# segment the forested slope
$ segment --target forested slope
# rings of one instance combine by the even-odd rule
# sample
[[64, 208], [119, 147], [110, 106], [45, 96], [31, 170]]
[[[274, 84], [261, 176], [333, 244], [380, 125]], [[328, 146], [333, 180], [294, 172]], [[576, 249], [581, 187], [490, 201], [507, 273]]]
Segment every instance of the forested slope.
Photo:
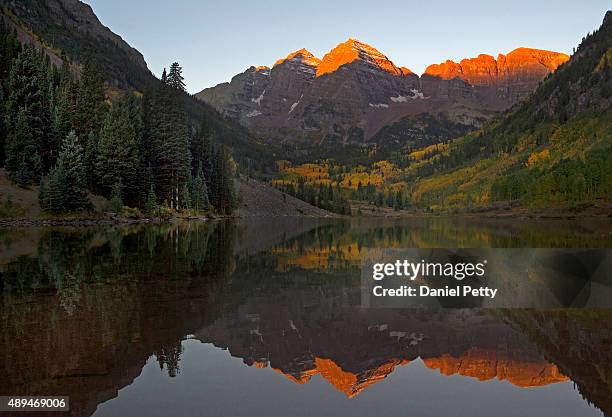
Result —
[[571, 59], [543, 81], [529, 100], [517, 106], [479, 131], [452, 141], [447, 146], [434, 150], [424, 159], [410, 166], [404, 179], [413, 185], [412, 202], [420, 206], [435, 208], [461, 208], [489, 204], [496, 201], [520, 200], [528, 204], [544, 204], [599, 199], [612, 199], [612, 115], [610, 107], [612, 97], [612, 12], [608, 12], [600, 29], [584, 38]]

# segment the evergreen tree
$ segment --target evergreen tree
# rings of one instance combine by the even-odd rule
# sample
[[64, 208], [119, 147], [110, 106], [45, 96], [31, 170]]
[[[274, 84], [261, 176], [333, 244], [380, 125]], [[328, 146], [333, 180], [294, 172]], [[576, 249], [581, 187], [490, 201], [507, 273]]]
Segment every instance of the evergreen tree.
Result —
[[52, 169], [46, 179], [44, 179], [43, 184], [39, 190], [39, 200], [42, 209], [54, 214], [58, 214], [65, 211], [64, 200], [64, 196], [63, 194], [66, 184], [64, 172], [60, 170]]
[[[52, 144], [52, 148], [58, 150], [63, 140], [75, 126], [75, 116], [77, 113], [77, 101], [78, 91], [77, 86], [73, 79], [67, 64], [65, 63], [59, 75], [59, 84], [56, 88], [52, 88], [54, 95], [51, 106], [52, 129], [50, 140]], [[52, 155], [53, 159], [57, 155]]]
[[123, 206], [123, 192], [124, 188], [120, 178], [119, 178], [117, 182], [113, 185], [110, 198], [110, 207], [111, 211], [117, 214], [120, 213]]
[[145, 121], [147, 140], [150, 146], [151, 163], [155, 178], [155, 189], [159, 198], [170, 202], [170, 207], [179, 209], [180, 205], [180, 192], [189, 179], [191, 162], [190, 143], [186, 116], [178, 96], [179, 92], [171, 88], [162, 82], [152, 93], [147, 102], [146, 117]]
[[193, 182], [192, 193], [192, 204], [194, 209], [199, 212], [208, 210], [210, 205], [209, 200], [207, 187], [203, 177], [202, 165], [200, 165], [198, 169], [197, 174]]
[[83, 143], [88, 138], [90, 132], [97, 133], [101, 128], [107, 108], [106, 102], [104, 81], [101, 75], [91, 60], [87, 60], [83, 67], [80, 85], [77, 100], [77, 110], [74, 116], [75, 117], [74, 132], [83, 139]]
[[220, 146], [215, 148], [213, 152], [212, 165], [213, 166], [210, 187], [210, 200], [215, 209], [218, 213], [229, 214], [235, 208], [236, 202], [236, 198], [234, 190], [234, 175], [232, 167], [232, 162], [227, 152], [224, 147]]
[[170, 66], [170, 70], [167, 77], [167, 84], [172, 88], [184, 92], [186, 91], [186, 85], [184, 82], [184, 78], [182, 75], [182, 68], [177, 61]]
[[192, 209], [192, 205], [191, 194], [189, 188], [187, 184], [184, 184], [183, 188], [181, 192], [181, 196], [180, 200], [181, 208], [182, 209], [187, 211]]
[[152, 215], [156, 213], [158, 208], [156, 198], [157, 200], [155, 193], [153, 184], [151, 184], [147, 196], [145, 204], [145, 210], [147, 214]]
[[46, 150], [46, 138], [49, 132], [50, 123], [45, 89], [40, 89], [43, 83], [41, 65], [38, 55], [32, 47], [25, 47], [12, 66], [7, 86], [9, 92], [6, 102], [6, 127], [7, 131], [6, 146], [6, 168], [12, 180], [22, 186], [26, 186], [38, 180], [42, 172], [42, 157]]
[[87, 194], [85, 179], [85, 171], [83, 154], [83, 150], [74, 132], [70, 132], [63, 142], [57, 162], [54, 168], [50, 171], [48, 180], [43, 187], [43, 194], [39, 196], [48, 210], [54, 213], [69, 211], [90, 210], [92, 206]]
[[124, 185], [123, 194], [124, 201], [130, 205], [137, 205], [139, 193], [138, 180], [140, 161], [138, 150], [137, 135], [133, 121], [130, 117], [131, 110], [129, 101], [122, 99], [114, 104], [106, 115], [100, 134], [97, 156], [95, 163], [95, 177], [101, 190], [108, 195], [116, 184], [120, 183]]
[[211, 134], [206, 117], [203, 117], [199, 128], [195, 137], [191, 143], [192, 165], [192, 171], [194, 175], [197, 175], [198, 170], [202, 167], [202, 177], [207, 184], [210, 184], [212, 173], [212, 146], [210, 138]]
[[0, 167], [5, 166], [6, 155], [5, 152], [7, 136], [7, 130], [5, 122], [6, 112], [5, 112], [9, 94], [8, 83], [8, 79], [14, 61], [21, 51], [21, 45], [15, 32], [10, 31], [3, 19], [0, 19]]
[[84, 154], [86, 183], [89, 189], [96, 192], [99, 192], [100, 187], [97, 182], [96, 171], [96, 163], [98, 159], [98, 148], [99, 142], [98, 135], [92, 131], [89, 131], [88, 138], [85, 143]]

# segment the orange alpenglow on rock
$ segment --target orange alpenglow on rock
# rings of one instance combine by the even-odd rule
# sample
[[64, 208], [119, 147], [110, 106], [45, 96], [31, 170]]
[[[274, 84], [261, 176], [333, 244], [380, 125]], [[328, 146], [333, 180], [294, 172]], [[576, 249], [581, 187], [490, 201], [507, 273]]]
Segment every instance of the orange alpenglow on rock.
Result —
[[524, 362], [510, 358], [501, 357], [497, 352], [478, 349], [472, 349], [457, 357], [446, 354], [436, 358], [423, 359], [423, 363], [430, 369], [437, 369], [443, 375], [449, 376], [457, 374], [463, 376], [476, 378], [481, 381], [494, 379], [505, 380], [514, 385], [522, 388], [543, 386], [555, 383], [568, 381], [569, 379], [560, 373], [556, 365], [545, 362]]
[[321, 62], [321, 60], [314, 56], [311, 52], [304, 48], [299, 50], [291, 53], [286, 57], [282, 59], [277, 60], [273, 67], [275, 67], [281, 64], [286, 61], [290, 61], [302, 63], [314, 67], [318, 67]]
[[[504, 380], [520, 388], [536, 387], [568, 381], [568, 377], [562, 375], [556, 365], [544, 361], [536, 362], [510, 358], [505, 355], [495, 351], [479, 349], [471, 349], [457, 357], [446, 354], [436, 357], [421, 359], [425, 366], [446, 376], [458, 375], [476, 378], [481, 381], [485, 381], [493, 379]], [[304, 384], [310, 381], [313, 376], [319, 374], [335, 388], [351, 398], [356, 396], [369, 386], [381, 381], [391, 374], [397, 366], [403, 366], [410, 363], [410, 360], [392, 359], [376, 367], [355, 373], [343, 369], [333, 360], [315, 356], [313, 366], [298, 372], [288, 373], [280, 369], [272, 368], [296, 383]]]
[[275, 368], [272, 369], [282, 374], [294, 382], [300, 384], [304, 384], [309, 381], [315, 375], [319, 374], [335, 388], [344, 393], [347, 397], [351, 398], [357, 395], [369, 386], [378, 382], [391, 374], [396, 366], [402, 366], [410, 362], [405, 360], [394, 359], [376, 368], [365, 371], [359, 374], [355, 374], [349, 371], [344, 370], [332, 360], [316, 357], [314, 363], [314, 368], [307, 369], [298, 374], [291, 374]]
[[447, 80], [459, 78], [473, 85], [493, 85], [503, 80], [534, 78], [541, 78], [554, 70], [559, 66], [569, 60], [569, 56], [563, 53], [527, 48], [517, 48], [507, 55], [499, 54], [497, 60], [493, 56], [482, 54], [475, 58], [464, 59], [459, 63], [449, 60], [443, 63], [428, 66], [424, 74]]
[[403, 76], [411, 75], [416, 75], [413, 71], [403, 66], [399, 68]]
[[405, 68], [401, 69], [397, 67], [384, 55], [373, 47], [354, 39], [350, 38], [345, 42], [338, 45], [324, 56], [317, 70], [317, 77], [327, 73], [333, 72], [342, 66], [353, 62], [359, 60], [367, 62], [389, 73], [400, 76], [405, 75], [404, 72], [409, 70]]

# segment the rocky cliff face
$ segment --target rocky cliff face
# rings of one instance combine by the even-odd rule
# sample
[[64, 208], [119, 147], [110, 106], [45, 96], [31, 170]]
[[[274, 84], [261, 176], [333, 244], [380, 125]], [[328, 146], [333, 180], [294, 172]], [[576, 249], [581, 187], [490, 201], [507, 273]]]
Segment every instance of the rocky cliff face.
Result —
[[66, 54], [71, 60], [81, 63], [87, 58], [93, 59], [111, 85], [121, 88], [130, 88], [141, 90], [155, 81], [155, 77], [150, 72], [142, 54], [133, 48], [118, 35], [102, 24], [89, 5], [77, 0], [45, 0], [37, 1], [1, 0], [0, 2], [13, 17], [22, 25], [42, 39], [47, 45], [51, 45]]
[[399, 67], [373, 47], [354, 39], [349, 39], [334, 48], [320, 60], [304, 49], [297, 51], [278, 61], [271, 70], [251, 68], [226, 83], [202, 91], [195, 96], [215, 106], [220, 111], [238, 120], [262, 136], [284, 140], [304, 139], [318, 143], [331, 142], [362, 142], [371, 138], [383, 127], [410, 115], [443, 112], [456, 122], [475, 126], [496, 112], [504, 110], [528, 96], [545, 76], [570, 58], [564, 54], [521, 47], [496, 59], [488, 55], [483, 55], [457, 63], [450, 61], [437, 65], [430, 65], [421, 78], [405, 67]]
[[532, 93], [543, 78], [569, 59], [566, 54], [542, 50], [523, 48], [519, 48], [512, 51], [507, 55], [499, 54], [497, 59], [490, 55], [482, 54], [475, 58], [465, 59], [458, 63], [448, 60], [444, 63], [431, 65], [426, 70], [422, 78], [423, 89], [426, 95], [448, 98], [464, 97], [479, 100], [485, 105], [495, 110], [501, 110], [512, 104], [524, 99]]

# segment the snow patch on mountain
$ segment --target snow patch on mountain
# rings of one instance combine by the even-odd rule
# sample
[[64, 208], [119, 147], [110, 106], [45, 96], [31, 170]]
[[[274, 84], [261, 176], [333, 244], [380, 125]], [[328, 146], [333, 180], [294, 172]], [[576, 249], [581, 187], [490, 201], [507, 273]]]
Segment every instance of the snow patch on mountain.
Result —
[[264, 97], [266, 91], [265, 89], [257, 99], [251, 99], [252, 102], [257, 104], [259, 106], [261, 105], [261, 101]]
[[412, 89], [411, 92], [415, 95], [411, 98], [416, 99], [423, 99], [425, 98], [423, 93], [416, 89]]
[[395, 103], [400, 103], [407, 102], [410, 100], [420, 99], [424, 99], [424, 97], [423, 93], [416, 89], [411, 89], [411, 91], [413, 95], [411, 96], [403, 96], [399, 94], [395, 97], [390, 97], [390, 100]]
[[297, 102], [296, 102], [292, 104], [290, 109], [288, 113], [289, 114], [293, 113], [291, 112], [298, 106], [300, 102], [303, 97], [303, 94], [301, 94], [300, 97]]
[[399, 93], [397, 97], [390, 97], [390, 100], [395, 103], [402, 102], [406, 102], [410, 99], [408, 98], [410, 97], [399, 95]]
[[388, 104], [380, 103], [372, 104], [374, 103], [369, 103], [369, 106], [375, 108], [388, 108], [389, 106]]
[[258, 116], [262, 114], [261, 112], [257, 110], [254, 110], [246, 114], [246, 117], [250, 118]]

